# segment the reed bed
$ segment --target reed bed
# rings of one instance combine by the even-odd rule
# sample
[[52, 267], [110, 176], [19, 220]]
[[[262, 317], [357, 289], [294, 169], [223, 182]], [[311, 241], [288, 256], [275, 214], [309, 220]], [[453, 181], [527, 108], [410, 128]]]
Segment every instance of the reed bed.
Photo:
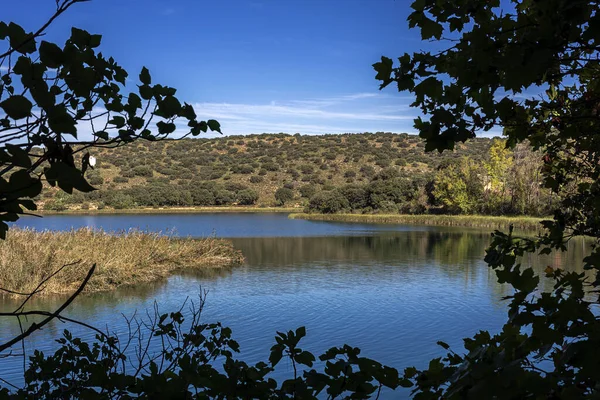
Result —
[[317, 214], [295, 213], [289, 215], [289, 218], [322, 221], [365, 223], [422, 225], [471, 227], [482, 228], [506, 229], [512, 224], [515, 229], [524, 230], [539, 230], [541, 227], [540, 222], [544, 219], [540, 218], [520, 216], [516, 217], [498, 216], [468, 215], [406, 215], [384, 214]]
[[45, 283], [42, 294], [60, 294], [74, 291], [80, 284], [93, 264], [96, 264], [96, 271], [86, 287], [84, 292], [95, 292], [111, 290], [121, 286], [132, 285], [160, 280], [179, 270], [214, 268], [221, 268], [240, 264], [244, 260], [241, 252], [234, 249], [230, 241], [210, 237], [201, 239], [182, 239], [134, 230], [113, 234], [87, 228], [65, 232], [44, 231], [39, 233], [34, 230], [10, 228], [6, 240], [0, 242], [0, 288], [21, 293], [30, 293], [42, 282], [63, 266], [68, 265]]

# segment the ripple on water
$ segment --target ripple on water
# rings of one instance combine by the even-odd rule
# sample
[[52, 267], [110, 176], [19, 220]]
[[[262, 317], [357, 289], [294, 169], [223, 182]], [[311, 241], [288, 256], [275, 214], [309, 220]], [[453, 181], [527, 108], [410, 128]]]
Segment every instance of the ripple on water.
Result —
[[[275, 332], [306, 326], [307, 336], [301, 345], [319, 355], [330, 347], [345, 344], [360, 347], [364, 355], [400, 369], [413, 365], [423, 367], [428, 360], [444, 353], [435, 341], [442, 340], [460, 349], [463, 337], [471, 336], [479, 329], [499, 330], [506, 317], [506, 305], [499, 300], [506, 292], [481, 260], [489, 240], [488, 233], [447, 229], [380, 226], [361, 227], [327, 223], [297, 225], [298, 221], [287, 220], [285, 216], [227, 215], [196, 216], [187, 215], [173, 218], [147, 216], [120, 216], [116, 218], [92, 218], [97, 227], [150, 226], [157, 230], [164, 229], [164, 223], [175, 225], [180, 233], [202, 235], [205, 230], [217, 225], [223, 232], [239, 233], [233, 244], [244, 253], [247, 261], [244, 266], [213, 276], [174, 276], [165, 283], [139, 288], [83, 297], [70, 307], [68, 315], [123, 334], [127, 330], [121, 313], [129, 316], [153, 307], [155, 301], [163, 312], [179, 308], [186, 297], [196, 298], [201, 288], [209, 291], [203, 317], [204, 322], [220, 321], [233, 329], [234, 338], [240, 343], [243, 359], [252, 363], [267, 359]], [[76, 327], [55, 323], [27, 342], [28, 350], [38, 348], [48, 352], [55, 348], [54, 340], [66, 326], [89, 339], [92, 335]], [[23, 360], [9, 359], [0, 363], [0, 377], [19, 383]], [[3, 321], [0, 325], [0, 337], [7, 337], [18, 332], [16, 324]], [[77, 218], [61, 219], [43, 218], [61, 229], [74, 225]], [[274, 230], [293, 237], [264, 237]], [[283, 365], [283, 374], [291, 372], [289, 366]], [[533, 258], [530, 262], [534, 266], [542, 262]], [[261, 237], [248, 237], [253, 232]], [[386, 398], [399, 398], [397, 393]]]

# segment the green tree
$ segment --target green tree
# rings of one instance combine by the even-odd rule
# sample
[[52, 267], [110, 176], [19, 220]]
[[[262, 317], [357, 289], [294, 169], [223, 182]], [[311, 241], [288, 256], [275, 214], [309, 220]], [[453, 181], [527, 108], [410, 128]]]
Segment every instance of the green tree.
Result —
[[508, 192], [510, 197], [510, 209], [514, 212], [520, 214], [524, 214], [546, 216], [551, 214], [553, 210], [557, 205], [558, 197], [552, 193], [550, 189], [544, 187], [542, 173], [542, 153], [538, 151], [532, 151], [530, 147], [525, 144], [520, 144], [514, 147], [513, 156], [513, 161], [509, 172], [510, 178], [507, 183]]
[[502, 140], [494, 139], [489, 150], [489, 160], [483, 164], [487, 172], [487, 183], [489, 183], [489, 189], [493, 191], [501, 191], [506, 186], [507, 180], [507, 176], [512, 164], [512, 154], [511, 150], [506, 148], [506, 141]]
[[489, 159], [483, 164], [487, 173], [484, 180], [484, 187], [487, 211], [491, 213], [501, 213], [505, 211], [504, 205], [509, 182], [512, 177], [509, 174], [513, 161], [513, 153], [510, 149], [506, 148], [506, 141], [502, 140], [494, 139], [489, 150]]
[[[544, 232], [534, 239], [496, 232], [484, 260], [496, 271], [499, 281], [511, 284], [515, 293], [509, 297], [509, 320], [498, 334], [481, 332], [465, 341], [466, 355], [450, 351], [446, 357], [432, 360], [426, 370], [406, 369], [405, 376], [413, 385], [415, 398], [504, 398], [553, 398], [586, 399], [597, 398], [600, 392], [600, 361], [595, 355], [600, 342], [597, 334], [600, 324], [595, 308], [599, 301], [596, 289], [600, 284], [600, 133], [600, 2], [593, 0], [552, 0], [540, 1], [418, 0], [413, 2], [408, 25], [420, 28], [422, 39], [439, 41], [442, 48], [400, 56], [397, 63], [386, 57], [374, 65], [382, 88], [394, 83], [400, 91], [411, 91], [424, 117], [415, 119], [415, 126], [426, 141], [426, 149], [442, 151], [495, 127], [503, 127], [509, 148], [522, 142], [543, 153], [542, 181], [561, 201], [551, 220], [543, 222]], [[565, 250], [566, 240], [581, 235], [592, 237], [595, 243], [592, 253], [582, 261], [586, 274], [568, 273], [548, 266], [546, 276], [554, 281], [554, 290], [537, 292], [540, 278], [529, 268], [521, 268], [520, 257], [528, 253], [550, 253], [552, 249]]]
[[329, 191], [324, 191], [318, 192], [310, 198], [308, 208], [309, 211], [329, 214], [332, 213], [337, 213], [342, 211], [346, 211], [351, 207], [349, 202], [338, 190], [333, 190]]
[[294, 194], [293, 190], [285, 187], [284, 187], [277, 189], [274, 195], [276, 201], [279, 206], [284, 205], [285, 203], [294, 199]]
[[449, 212], [454, 213], [472, 214], [478, 212], [483, 194], [483, 189], [482, 170], [473, 160], [464, 157], [459, 164], [451, 164], [447, 167], [439, 170], [435, 177], [433, 193], [435, 197]]
[[244, 190], [240, 190], [237, 194], [237, 200], [240, 205], [254, 205], [257, 201], [259, 197], [258, 193], [254, 190], [252, 189], [242, 189]]

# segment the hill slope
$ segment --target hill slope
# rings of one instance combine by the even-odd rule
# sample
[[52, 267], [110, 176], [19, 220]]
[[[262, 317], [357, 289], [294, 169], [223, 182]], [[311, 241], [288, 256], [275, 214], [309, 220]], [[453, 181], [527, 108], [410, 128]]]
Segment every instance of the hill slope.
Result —
[[[281, 196], [287, 205], [304, 205], [315, 192], [354, 183], [366, 183], [384, 168], [393, 168], [412, 176], [430, 174], [441, 165], [465, 156], [481, 162], [487, 158], [491, 140], [483, 137], [458, 146], [454, 152], [436, 153], [424, 153], [423, 141], [416, 136], [404, 134], [376, 133], [356, 134], [311, 136], [275, 134], [224, 137], [213, 139], [187, 139], [179, 141], [149, 142], [142, 141], [117, 149], [94, 149], [91, 154], [99, 160], [95, 170], [89, 170], [85, 177], [99, 190], [88, 194], [75, 193], [71, 196], [49, 188], [42, 194], [42, 204], [46, 209], [85, 208], [119, 208], [239, 204], [263, 206], [282, 205]], [[282, 192], [276, 201], [275, 192], [285, 186], [291, 190], [293, 198], [288, 199], [289, 193]]]

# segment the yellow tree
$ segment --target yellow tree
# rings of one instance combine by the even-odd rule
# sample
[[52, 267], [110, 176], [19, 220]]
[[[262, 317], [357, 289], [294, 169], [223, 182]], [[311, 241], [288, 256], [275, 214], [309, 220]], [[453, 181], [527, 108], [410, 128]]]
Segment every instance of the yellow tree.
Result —
[[471, 214], [478, 212], [481, 197], [483, 193], [482, 169], [471, 159], [464, 157], [459, 164], [452, 164], [438, 172], [435, 177], [433, 194], [438, 201], [441, 202], [448, 211], [456, 213]]
[[513, 163], [513, 155], [512, 151], [506, 148], [506, 140], [496, 139], [493, 140], [489, 150], [489, 160], [483, 164], [487, 174], [484, 187], [489, 211], [501, 211], [502, 205], [504, 201], [507, 190], [509, 173]]

